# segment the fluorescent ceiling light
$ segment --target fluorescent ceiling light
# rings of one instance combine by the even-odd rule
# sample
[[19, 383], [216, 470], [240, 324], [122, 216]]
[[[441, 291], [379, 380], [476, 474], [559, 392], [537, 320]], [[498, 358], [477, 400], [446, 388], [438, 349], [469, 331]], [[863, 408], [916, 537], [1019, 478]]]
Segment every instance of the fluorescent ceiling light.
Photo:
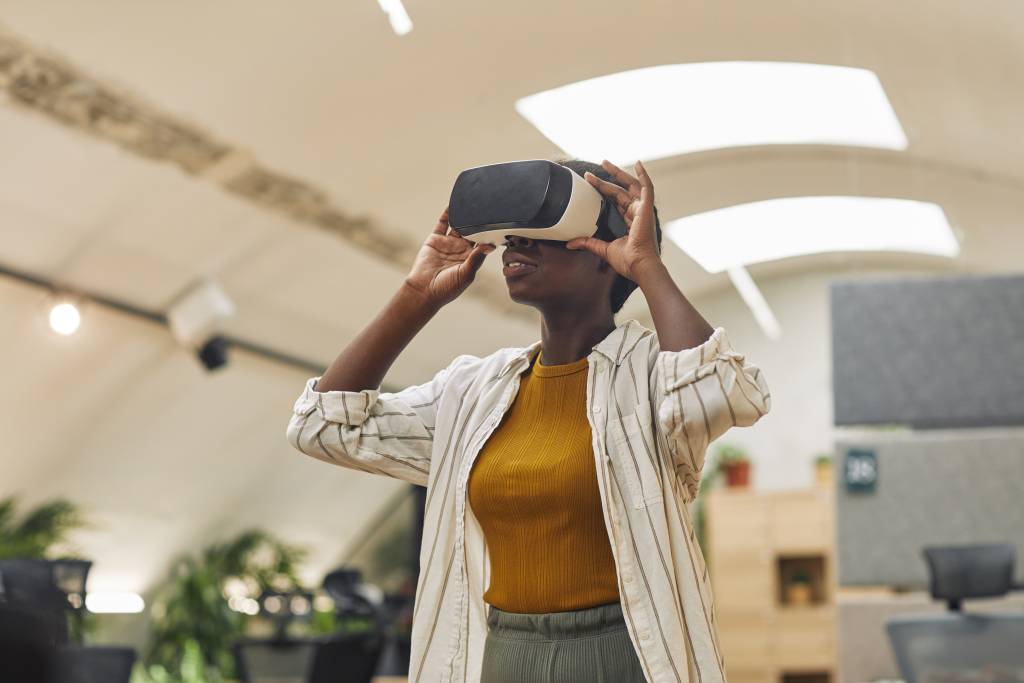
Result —
[[828, 144], [901, 150], [907, 147], [907, 138], [877, 76], [871, 70], [818, 64], [771, 62], [709, 62], [655, 66], [598, 77], [532, 95], [516, 101], [516, 110], [570, 156], [593, 160], [609, 159], [620, 162], [655, 159], [704, 150], [740, 146], [778, 144]]
[[135, 593], [121, 592], [103, 592], [99, 593], [87, 593], [86, 598], [86, 609], [93, 613], [140, 613], [144, 608], [144, 602], [142, 597]]
[[412, 30], [413, 26], [412, 22], [401, 0], [378, 0], [379, 7], [387, 14], [392, 28], [395, 33], [400, 36], [406, 35]]
[[714, 273], [738, 266], [815, 253], [889, 251], [919, 253], [953, 258], [959, 254], [960, 247], [942, 209], [933, 203], [902, 199], [827, 196], [785, 198], [732, 206], [682, 218], [666, 224], [666, 236], [708, 271]]
[[781, 328], [777, 319], [769, 306], [762, 293], [745, 268], [737, 266], [728, 269], [728, 274], [734, 286], [754, 316], [765, 335], [771, 339], [778, 339], [781, 335]]

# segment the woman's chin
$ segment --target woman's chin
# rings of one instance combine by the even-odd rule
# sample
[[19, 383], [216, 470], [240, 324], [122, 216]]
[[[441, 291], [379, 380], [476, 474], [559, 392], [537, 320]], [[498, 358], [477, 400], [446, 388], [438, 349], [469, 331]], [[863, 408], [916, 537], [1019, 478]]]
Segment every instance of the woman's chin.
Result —
[[508, 280], [507, 285], [510, 298], [513, 302], [526, 305], [536, 305], [536, 297], [531, 295], [530, 287], [524, 287], [520, 281], [516, 280]]

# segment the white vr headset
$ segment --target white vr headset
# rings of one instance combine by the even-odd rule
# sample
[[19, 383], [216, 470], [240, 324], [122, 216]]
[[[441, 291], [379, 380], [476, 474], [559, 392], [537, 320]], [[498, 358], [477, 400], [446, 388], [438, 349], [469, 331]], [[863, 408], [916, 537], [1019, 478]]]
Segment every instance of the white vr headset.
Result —
[[564, 242], [580, 237], [593, 236], [610, 241], [627, 234], [628, 229], [618, 210], [582, 177], [568, 168], [546, 160], [526, 160], [482, 166], [462, 171], [456, 179], [449, 204], [449, 225], [461, 236], [473, 242], [500, 244], [509, 236]]

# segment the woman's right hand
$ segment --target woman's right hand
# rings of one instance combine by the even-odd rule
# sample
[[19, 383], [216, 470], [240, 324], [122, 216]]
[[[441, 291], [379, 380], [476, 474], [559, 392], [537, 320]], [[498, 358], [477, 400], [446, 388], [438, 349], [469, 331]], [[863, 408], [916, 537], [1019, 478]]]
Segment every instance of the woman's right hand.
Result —
[[442, 213], [432, 231], [420, 249], [405, 282], [406, 286], [424, 298], [429, 305], [440, 307], [456, 299], [473, 281], [487, 254], [494, 250], [494, 244], [475, 244], [457, 234], [448, 224], [448, 212], [447, 207]]

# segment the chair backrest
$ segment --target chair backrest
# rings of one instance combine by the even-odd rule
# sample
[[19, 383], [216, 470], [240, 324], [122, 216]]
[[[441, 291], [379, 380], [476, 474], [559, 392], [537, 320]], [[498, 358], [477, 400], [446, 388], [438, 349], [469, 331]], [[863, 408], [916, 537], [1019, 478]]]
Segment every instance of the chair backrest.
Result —
[[306, 683], [311, 672], [317, 641], [284, 639], [266, 640], [245, 639], [234, 644], [233, 650], [239, 677], [240, 683]]
[[68, 605], [66, 595], [56, 585], [54, 575], [54, 563], [46, 560], [22, 558], [0, 560], [0, 574], [3, 578], [4, 600], [8, 604], [48, 611], [63, 612]]
[[382, 637], [356, 637], [346, 636], [322, 640], [318, 643], [314, 663], [308, 683], [370, 683], [376, 670], [383, 646]]
[[57, 619], [64, 620], [64, 615], [38, 611], [8, 604], [0, 604], [0, 681], [16, 681], [20, 683], [50, 683], [50, 674], [58, 645], [62, 640], [64, 624]]
[[925, 547], [923, 551], [929, 570], [931, 596], [936, 599], [948, 601], [952, 607], [958, 607], [961, 600], [1002, 596], [1014, 589], [1015, 547], [1009, 544], [976, 544], [971, 545], [932, 547]]
[[309, 639], [283, 639], [263, 640], [247, 639], [239, 641], [233, 647], [239, 679], [243, 683], [371, 683], [382, 648], [382, 640], [378, 637], [331, 636], [327, 638]]
[[58, 649], [52, 683], [129, 683], [136, 657], [135, 649], [123, 647], [72, 646], [68, 646]]
[[955, 681], [1024, 681], [1024, 614], [993, 614], [946, 613], [937, 615], [893, 617], [886, 625], [892, 647], [903, 677], [907, 683], [951, 683]]

